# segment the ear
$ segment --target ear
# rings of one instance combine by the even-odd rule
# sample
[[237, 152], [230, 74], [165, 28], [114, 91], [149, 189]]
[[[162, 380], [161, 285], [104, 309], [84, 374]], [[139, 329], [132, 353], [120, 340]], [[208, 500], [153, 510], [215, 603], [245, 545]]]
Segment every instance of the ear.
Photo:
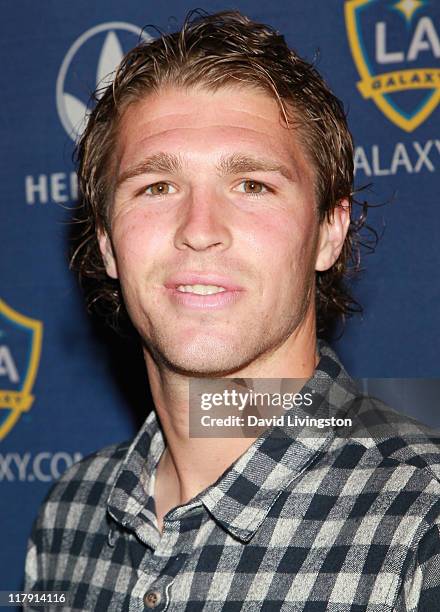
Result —
[[330, 220], [324, 219], [319, 229], [319, 238], [315, 270], [320, 271], [328, 270], [336, 261], [342, 249], [350, 222], [350, 207], [348, 199], [343, 199], [335, 207]]
[[108, 276], [114, 279], [118, 279], [118, 274], [117, 269], [116, 260], [114, 255], [113, 246], [110, 238], [105, 230], [99, 229], [98, 232], [98, 241], [101, 253], [106, 270]]

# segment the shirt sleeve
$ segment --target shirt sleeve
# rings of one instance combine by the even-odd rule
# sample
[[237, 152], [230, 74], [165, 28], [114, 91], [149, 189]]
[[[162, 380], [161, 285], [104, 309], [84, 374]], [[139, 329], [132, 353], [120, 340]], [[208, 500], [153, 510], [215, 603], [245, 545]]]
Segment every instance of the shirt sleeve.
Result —
[[405, 575], [403, 582], [394, 610], [397, 612], [432, 612], [439, 609], [440, 595], [440, 534], [439, 525], [437, 524], [428, 530], [421, 540], [414, 556], [414, 562], [410, 566], [409, 570]]
[[35, 542], [36, 522], [34, 524], [31, 535], [28, 541], [25, 565], [24, 588], [24, 592], [29, 592], [35, 589], [41, 575], [41, 559], [41, 555], [38, 554], [36, 540]]
[[[28, 541], [24, 572], [24, 592], [37, 591], [48, 591], [53, 590], [51, 585], [48, 581], [48, 573], [47, 568], [50, 551], [46, 540], [49, 532], [53, 531], [53, 518], [50, 509], [50, 501], [51, 495], [56, 485], [56, 482], [49, 490], [40, 508], [37, 516], [33, 523], [31, 533]], [[31, 605], [23, 606], [23, 610], [32, 610]], [[38, 609], [41, 611], [41, 605]]]
[[[28, 541], [27, 551], [25, 563], [24, 588], [24, 592], [29, 592], [41, 590], [45, 590], [43, 562], [44, 558], [44, 551], [39, 549], [37, 542], [38, 518], [34, 524], [31, 535]], [[38, 609], [27, 603], [23, 603], [22, 611], [25, 612]]]
[[29, 592], [32, 591], [37, 580], [37, 556], [35, 543], [33, 542], [32, 538], [29, 538], [26, 557], [25, 566], [24, 589], [25, 592]]

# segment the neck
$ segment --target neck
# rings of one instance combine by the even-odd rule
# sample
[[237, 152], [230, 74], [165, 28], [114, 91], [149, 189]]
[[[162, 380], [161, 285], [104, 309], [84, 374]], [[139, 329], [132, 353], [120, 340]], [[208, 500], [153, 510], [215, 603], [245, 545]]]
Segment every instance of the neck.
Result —
[[[256, 438], [190, 438], [189, 431], [188, 385], [191, 377], [176, 373], [156, 362], [145, 348], [144, 353], [155, 409], [163, 430], [166, 444], [166, 450], [160, 460], [157, 473], [157, 483], [161, 482], [162, 492], [170, 504], [170, 508], [188, 501], [218, 479], [224, 471], [250, 447]], [[307, 379], [312, 376], [318, 362], [314, 317], [311, 323], [303, 327], [269, 355], [264, 356], [246, 367], [235, 372], [229, 377], [238, 378], [298, 378]]]

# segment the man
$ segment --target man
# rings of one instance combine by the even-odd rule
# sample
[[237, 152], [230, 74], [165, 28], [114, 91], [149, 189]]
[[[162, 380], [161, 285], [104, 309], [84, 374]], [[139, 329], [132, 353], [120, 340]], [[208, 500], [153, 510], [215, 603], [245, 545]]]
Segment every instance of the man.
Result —
[[[288, 48], [280, 34], [233, 11], [187, 20], [181, 32], [141, 45], [129, 53], [91, 115], [79, 147], [79, 174], [85, 224], [75, 260], [82, 274], [100, 281], [90, 299], [101, 305], [112, 323], [126, 311], [142, 343], [154, 407], [134, 442], [106, 448], [73, 466], [53, 487], [34, 526], [26, 563], [26, 589], [66, 591], [70, 610], [276, 611], [437, 610], [440, 602], [440, 494], [438, 445], [422, 427], [359, 395], [333, 351], [316, 335], [354, 307], [342, 281], [350, 257], [355, 257], [355, 224], [350, 222], [353, 176], [353, 148], [342, 107], [315, 70]], [[314, 435], [288, 426], [269, 426], [257, 437], [192, 437], [189, 428], [189, 390], [196, 379], [249, 381], [309, 379], [302, 392], [313, 398], [313, 414], [345, 413], [366, 427], [339, 436], [334, 426]]]

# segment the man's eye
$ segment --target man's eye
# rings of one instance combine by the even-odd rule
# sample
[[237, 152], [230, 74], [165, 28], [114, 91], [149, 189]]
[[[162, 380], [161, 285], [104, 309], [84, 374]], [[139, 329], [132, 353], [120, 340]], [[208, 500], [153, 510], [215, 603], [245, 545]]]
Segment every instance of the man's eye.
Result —
[[259, 195], [270, 190], [262, 183], [254, 180], [247, 179], [241, 182], [239, 186], [239, 191], [243, 193]]
[[175, 193], [175, 188], [169, 184], [164, 182], [160, 182], [149, 185], [145, 190], [145, 193], [150, 196], [167, 195], [165, 194]]

